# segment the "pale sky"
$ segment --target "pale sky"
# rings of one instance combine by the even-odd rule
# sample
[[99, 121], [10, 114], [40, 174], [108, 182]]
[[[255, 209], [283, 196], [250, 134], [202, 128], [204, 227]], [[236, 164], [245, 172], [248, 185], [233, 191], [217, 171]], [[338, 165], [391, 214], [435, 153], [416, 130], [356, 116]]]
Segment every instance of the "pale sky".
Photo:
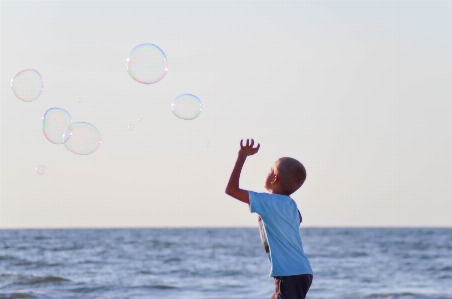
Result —
[[[383, 226], [452, 226], [452, 2], [372, 1], [292, 1], [223, 1], [198, 2], [192, 1], [34, 1], [0, 1], [1, 34], [1, 171], [0, 228], [115, 227], [219, 227], [256, 226], [257, 216], [249, 213], [248, 206], [226, 195], [224, 190], [236, 158], [240, 139], [253, 138], [261, 144], [260, 152], [246, 161], [240, 186], [246, 190], [262, 191], [265, 177], [274, 161], [283, 156], [295, 157], [305, 165], [308, 175], [305, 185], [293, 195], [303, 216], [305, 227], [332, 226], [374, 227]], [[43, 136], [41, 117], [51, 107], [63, 108], [71, 114], [73, 122], [90, 122], [102, 133], [102, 144], [94, 153], [84, 156], [74, 154], [61, 145], [52, 144]], [[147, 85], [134, 81], [126, 71], [126, 59], [133, 48], [142, 43], [156, 44], [166, 53], [169, 71], [161, 82]], [[16, 98], [10, 87], [11, 79], [23, 69], [37, 69], [44, 81], [44, 91], [36, 101], [26, 103]], [[182, 93], [194, 94], [202, 100], [203, 109], [198, 118], [189, 121], [176, 118], [171, 111], [171, 101]], [[44, 175], [36, 174], [38, 164], [47, 167]]]

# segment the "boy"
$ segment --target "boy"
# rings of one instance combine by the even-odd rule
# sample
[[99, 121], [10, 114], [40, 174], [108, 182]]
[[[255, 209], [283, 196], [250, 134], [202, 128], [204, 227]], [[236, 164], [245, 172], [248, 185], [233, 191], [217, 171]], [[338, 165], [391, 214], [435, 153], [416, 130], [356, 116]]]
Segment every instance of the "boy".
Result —
[[229, 195], [249, 205], [250, 211], [259, 214], [259, 227], [263, 244], [270, 260], [271, 266], [270, 276], [274, 278], [275, 284], [275, 292], [270, 299], [304, 299], [312, 283], [313, 273], [309, 261], [304, 253], [299, 232], [299, 226], [301, 222], [301, 215], [294, 200], [289, 196], [300, 188], [306, 179], [306, 170], [300, 162], [292, 158], [284, 157], [277, 160], [272, 167], [265, 181], [264, 186], [269, 193], [258, 193], [244, 190], [239, 187], [240, 174], [247, 157], [256, 154], [261, 146], [254, 147], [254, 140], [247, 140], [245, 147], [241, 141], [236, 163], [225, 191]]

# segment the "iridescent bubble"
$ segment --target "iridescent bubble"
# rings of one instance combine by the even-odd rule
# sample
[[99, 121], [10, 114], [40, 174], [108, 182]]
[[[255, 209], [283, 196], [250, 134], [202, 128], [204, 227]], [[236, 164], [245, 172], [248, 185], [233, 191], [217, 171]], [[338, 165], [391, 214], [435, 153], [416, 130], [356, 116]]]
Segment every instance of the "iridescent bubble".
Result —
[[65, 110], [60, 108], [49, 108], [46, 112], [42, 118], [42, 126], [43, 132], [46, 138], [51, 142], [55, 144], [62, 144], [66, 142], [71, 137], [72, 129], [71, 115]]
[[36, 168], [36, 170], [37, 174], [42, 175], [46, 173], [46, 167], [43, 165], [38, 165]]
[[33, 69], [26, 69], [16, 74], [11, 81], [11, 87], [16, 97], [21, 100], [25, 102], [30, 102], [35, 100], [39, 97], [43, 90], [43, 81], [41, 76], [39, 72]]
[[173, 100], [171, 107], [173, 114], [178, 117], [185, 120], [190, 120], [194, 119], [199, 116], [202, 110], [202, 105], [200, 99], [194, 95], [190, 94], [182, 94]]
[[150, 84], [158, 82], [164, 78], [168, 70], [168, 66], [165, 53], [157, 46], [153, 44], [146, 43], [137, 46], [132, 50], [127, 59], [126, 62], [127, 71], [132, 78], [138, 82], [145, 84]]
[[83, 102], [83, 98], [79, 97], [78, 99], [77, 97], [77, 102], [80, 103], [82, 103]]
[[137, 121], [140, 122], [143, 120], [140, 118], [138, 118]]
[[134, 129], [134, 125], [133, 124], [129, 124], [128, 127], [129, 131], [133, 131]]
[[68, 141], [64, 143], [66, 148], [70, 151], [76, 154], [83, 155], [87, 155], [93, 153], [101, 145], [102, 141], [101, 135], [98, 129], [93, 125], [89, 123], [83, 122], [72, 123], [72, 132], [71, 136]]

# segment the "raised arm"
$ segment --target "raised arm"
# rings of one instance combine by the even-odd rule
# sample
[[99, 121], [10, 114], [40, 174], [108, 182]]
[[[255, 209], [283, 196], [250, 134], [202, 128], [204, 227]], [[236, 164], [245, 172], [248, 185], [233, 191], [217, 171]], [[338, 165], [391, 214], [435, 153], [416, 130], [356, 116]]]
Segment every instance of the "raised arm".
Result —
[[258, 152], [260, 145], [258, 143], [257, 147], [253, 147], [254, 145], [254, 141], [252, 138], [250, 143], [247, 138], [245, 147], [243, 144], [243, 140], [240, 141], [240, 148], [237, 159], [225, 191], [227, 194], [245, 203], [249, 204], [249, 198], [248, 191], [239, 188], [239, 184], [241, 171], [245, 162], [247, 157], [254, 154]]

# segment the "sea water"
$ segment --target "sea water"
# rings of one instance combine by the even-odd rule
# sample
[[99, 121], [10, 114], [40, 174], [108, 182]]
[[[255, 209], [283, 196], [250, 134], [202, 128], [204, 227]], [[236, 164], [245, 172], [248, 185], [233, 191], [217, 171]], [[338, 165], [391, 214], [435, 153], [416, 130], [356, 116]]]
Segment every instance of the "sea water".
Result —
[[[186, 298], [190, 299], [217, 298], [270, 298], [274, 288], [273, 281], [268, 275], [270, 267], [268, 259], [261, 244], [257, 227], [253, 228], [139, 229], [72, 229], [0, 230], [0, 298]], [[312, 264], [314, 279], [307, 298], [364, 299], [452, 299], [452, 229], [352, 228], [302, 228], [300, 231], [305, 251]]]

